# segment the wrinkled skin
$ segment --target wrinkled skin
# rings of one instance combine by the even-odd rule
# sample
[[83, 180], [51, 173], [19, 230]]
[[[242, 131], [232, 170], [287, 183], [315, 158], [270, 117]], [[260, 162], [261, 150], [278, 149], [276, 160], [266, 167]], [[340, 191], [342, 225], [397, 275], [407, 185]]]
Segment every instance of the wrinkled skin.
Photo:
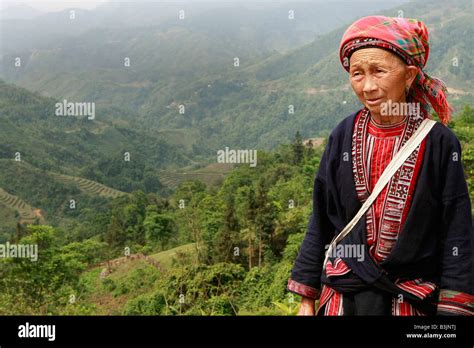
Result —
[[[402, 61], [397, 55], [381, 48], [365, 48], [355, 51], [350, 58], [350, 63], [349, 80], [354, 91], [361, 103], [368, 108], [375, 121], [380, 124], [392, 124], [401, 121], [406, 115], [392, 116], [387, 116], [381, 115], [381, 108], [382, 104], [387, 102], [396, 103], [406, 102], [406, 88], [410, 87], [416, 77], [417, 69], [415, 66], [409, 66]], [[376, 105], [372, 105], [368, 100], [381, 98]]]

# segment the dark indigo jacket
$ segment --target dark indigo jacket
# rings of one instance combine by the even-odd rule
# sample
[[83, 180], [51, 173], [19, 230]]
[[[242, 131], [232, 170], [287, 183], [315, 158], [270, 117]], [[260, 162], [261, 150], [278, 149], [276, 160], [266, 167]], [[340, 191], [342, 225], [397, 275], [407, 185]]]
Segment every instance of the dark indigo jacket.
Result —
[[[458, 140], [451, 130], [438, 122], [432, 129], [427, 137], [424, 156], [413, 196], [410, 210], [396, 243], [387, 259], [377, 265], [368, 253], [368, 247], [364, 248], [365, 255], [363, 263], [353, 258], [342, 258], [355, 274], [367, 284], [375, 284], [386, 276], [390, 279], [403, 278], [411, 279], [420, 278], [435, 282], [440, 289], [452, 290], [473, 295], [473, 235], [471, 205], [461, 159], [461, 148]], [[352, 169], [352, 134], [356, 112], [343, 120], [331, 133], [323, 155], [314, 181], [313, 200], [313, 209], [305, 237], [293, 267], [290, 280], [295, 282], [307, 289], [320, 289], [322, 280], [325, 284], [331, 282], [322, 273], [325, 248], [358, 211], [361, 205], [356, 193]], [[365, 219], [363, 217], [341, 244], [362, 244], [367, 245]]]

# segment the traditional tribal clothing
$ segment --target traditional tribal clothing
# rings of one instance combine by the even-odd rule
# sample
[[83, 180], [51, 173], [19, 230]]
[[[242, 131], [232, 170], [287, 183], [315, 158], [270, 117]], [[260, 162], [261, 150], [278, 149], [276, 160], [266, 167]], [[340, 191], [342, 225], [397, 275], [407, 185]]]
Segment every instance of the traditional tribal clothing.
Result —
[[[374, 124], [368, 109], [364, 108], [343, 120], [332, 132], [325, 150], [314, 182], [313, 199], [313, 210], [307, 232], [288, 282], [288, 290], [315, 300], [320, 295], [318, 314], [331, 315], [390, 315], [474, 314], [472, 241], [473, 237], [471, 206], [461, 161], [461, 147], [455, 135], [447, 128], [439, 124], [435, 125], [428, 135], [399, 168], [365, 215], [335, 247], [343, 252], [330, 255], [324, 272], [323, 265], [326, 248], [358, 211], [370, 194], [383, 171], [393, 157], [414, 133], [428, 113], [430, 103], [444, 124], [450, 120], [451, 108], [446, 99], [446, 87], [442, 81], [427, 75], [423, 70], [429, 55], [428, 30], [422, 22], [412, 19], [372, 16], [359, 19], [347, 29], [340, 43], [340, 59], [345, 69], [349, 72], [350, 56], [356, 50], [371, 47], [383, 48], [399, 56], [406, 64], [418, 66], [417, 77], [407, 96], [407, 101], [420, 103], [420, 115], [410, 114], [399, 124], [386, 128]], [[358, 251], [356, 256], [346, 251]]]
[[452, 109], [446, 98], [446, 87], [443, 81], [430, 76], [422, 70], [427, 63], [430, 51], [428, 39], [428, 31], [424, 23], [415, 19], [408, 19], [395, 17], [375, 16], [368, 16], [360, 19], [353, 23], [345, 32], [340, 44], [340, 59], [344, 68], [349, 71], [350, 56], [355, 50], [366, 47], [377, 47], [385, 49], [398, 55], [408, 65], [415, 65], [418, 69], [418, 73], [409, 93], [413, 100], [420, 103], [422, 108], [428, 113], [430, 103], [443, 123], [447, 124], [451, 117]]
[[[338, 125], [331, 135], [321, 161], [319, 170], [314, 182], [313, 201], [313, 211], [305, 238], [288, 283], [289, 290], [300, 295], [316, 299], [320, 293], [319, 315], [330, 315], [387, 313], [395, 315], [472, 314], [474, 310], [472, 259], [472, 223], [470, 202], [461, 161], [461, 150], [459, 142], [451, 131], [440, 124], [436, 125], [416, 151], [395, 174], [385, 192], [375, 205], [380, 204], [384, 209], [372, 208], [369, 212], [339, 244], [345, 246], [357, 245], [364, 246], [364, 258], [362, 263], [350, 255], [330, 257], [326, 272], [322, 272], [325, 248], [334, 237], [356, 213], [372, 188], [374, 183], [369, 179], [374, 172], [380, 172], [387, 159], [374, 158], [374, 138], [385, 132], [371, 123], [366, 108], [348, 117]], [[419, 126], [419, 118], [411, 116], [402, 124], [388, 129], [387, 134], [399, 139], [388, 142], [385, 137], [382, 144], [399, 147]], [[372, 153], [372, 158], [359, 161], [358, 148], [362, 154]], [[368, 294], [375, 296], [372, 306], [365, 307], [365, 299], [372, 298]], [[377, 308], [374, 303], [379, 303], [384, 308]], [[380, 243], [384, 238], [391, 243]], [[374, 219], [368, 219], [371, 213]], [[395, 231], [395, 236], [389, 235]]]
[[[405, 143], [422, 121], [414, 115], [407, 117], [398, 124], [389, 126], [376, 125], [370, 117], [368, 110], [364, 109], [356, 117], [352, 143], [353, 173], [358, 197], [362, 204], [367, 198], [386, 167], [396, 153]], [[379, 196], [366, 214], [367, 234], [367, 244], [371, 256], [378, 261], [383, 261], [390, 253], [406, 218], [410, 205], [425, 146], [425, 139], [392, 179]], [[319, 308], [325, 307], [324, 315], [341, 315], [346, 312], [343, 308], [342, 294], [324, 285]], [[423, 299], [432, 293], [436, 288], [435, 284], [418, 280], [400, 283], [396, 282], [397, 286]], [[385, 296], [386, 302], [385, 306], [391, 308], [391, 315], [425, 315], [401, 298], [392, 298]], [[336, 258], [333, 266], [329, 261], [325, 272], [327, 276], [343, 275], [349, 273], [351, 269], [339, 258]], [[359, 295], [354, 299], [366, 298]], [[358, 310], [359, 306], [355, 306], [354, 310]], [[373, 291], [369, 290], [370, 294], [374, 295]]]
[[[387, 128], [376, 127], [370, 117], [369, 113], [366, 109], [357, 117], [353, 135], [353, 146], [352, 150], [354, 179], [359, 200], [363, 203], [369, 195], [383, 171], [393, 157], [411, 136], [421, 123], [421, 118], [407, 117], [405, 122], [399, 126]], [[414, 189], [424, 150], [426, 140], [424, 140], [399, 170], [375, 201], [367, 213], [367, 240], [370, 253], [379, 261], [384, 260], [390, 252], [396, 240], [410, 207], [412, 194]]]

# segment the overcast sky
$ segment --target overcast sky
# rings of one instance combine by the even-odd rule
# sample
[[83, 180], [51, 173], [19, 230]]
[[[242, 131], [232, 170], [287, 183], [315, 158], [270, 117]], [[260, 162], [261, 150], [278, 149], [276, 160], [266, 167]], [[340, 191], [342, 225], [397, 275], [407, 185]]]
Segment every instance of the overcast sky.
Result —
[[[222, 2], [243, 2], [264, 3], [268, 2], [273, 3], [310, 2], [330, 2], [333, 0], [137, 0], [61, 0], [0, 0], [0, 9], [3, 9], [21, 4], [24, 4], [37, 10], [44, 12], [50, 12], [63, 10], [67, 8], [75, 8], [92, 9], [105, 2], [169, 2], [192, 2], [196, 3], [203, 2], [209, 3], [213, 2], [217, 3]], [[383, 2], [383, 0], [365, 0], [377, 3]], [[344, 1], [348, 3], [361, 0], [338, 0], [340, 1]]]
[[0, 0], [0, 5], [2, 9], [8, 8], [14, 6], [18, 6], [19, 4], [23, 4], [44, 12], [50, 12], [63, 10], [70, 7], [89, 9], [97, 7], [97, 5], [106, 1], [104, 0]]

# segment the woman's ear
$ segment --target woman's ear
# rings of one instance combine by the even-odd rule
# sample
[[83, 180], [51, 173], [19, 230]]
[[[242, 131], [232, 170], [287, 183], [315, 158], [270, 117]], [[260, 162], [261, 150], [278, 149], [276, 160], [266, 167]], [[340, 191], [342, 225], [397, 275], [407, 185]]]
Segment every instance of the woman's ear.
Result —
[[417, 67], [413, 65], [409, 65], [406, 69], [406, 87], [409, 88], [410, 88], [412, 84], [418, 73], [418, 67]]

